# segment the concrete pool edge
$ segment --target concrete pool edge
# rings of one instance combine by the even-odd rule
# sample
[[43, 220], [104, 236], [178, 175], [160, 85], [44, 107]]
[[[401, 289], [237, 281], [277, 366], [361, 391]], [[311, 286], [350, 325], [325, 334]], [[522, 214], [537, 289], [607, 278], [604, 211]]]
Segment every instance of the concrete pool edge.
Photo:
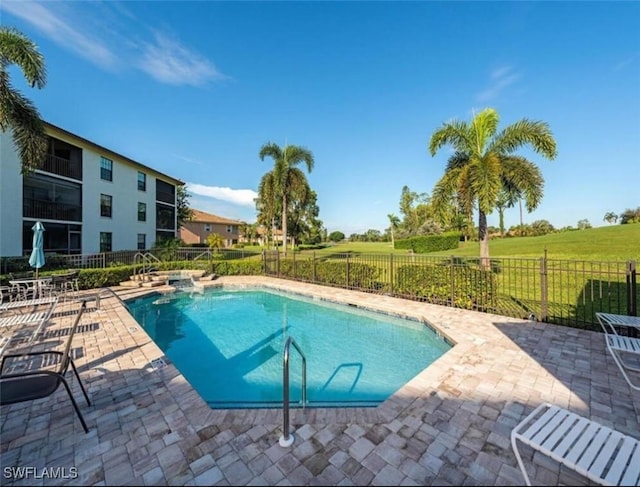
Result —
[[[464, 356], [469, 347], [464, 344], [465, 336], [457, 337], [448, 327], [447, 323], [438, 319], [437, 313], [430, 317], [423, 311], [430, 309], [436, 311], [444, 307], [344, 289], [259, 276], [224, 276], [203, 285], [207, 288], [212, 287], [247, 288], [258, 287], [305, 296], [342, 304], [351, 304], [361, 308], [409, 319], [426, 324], [447, 341], [452, 347], [398, 390], [381, 404], [375, 407], [319, 408], [292, 408], [290, 415], [293, 424], [370, 423], [390, 422], [410, 405], [417, 396], [433, 392], [433, 387], [439, 383], [451, 367]], [[282, 422], [282, 408], [236, 409], [213, 409], [199, 396], [180, 372], [153, 342], [157, 354], [156, 358], [162, 358], [166, 361], [168, 369], [164, 374], [171, 378], [167, 386], [175, 382], [182, 381], [192, 389], [206, 409], [206, 419], [200, 422], [202, 427], [212, 423], [235, 423], [256, 424], [273, 423], [277, 424]], [[134, 299], [155, 294], [165, 294], [172, 289], [161, 291], [157, 288], [137, 293]], [[146, 334], [126, 309], [127, 317]], [[417, 305], [419, 309], [415, 311], [402, 309], [406, 306], [413, 307]], [[202, 418], [203, 410], [196, 414]]]

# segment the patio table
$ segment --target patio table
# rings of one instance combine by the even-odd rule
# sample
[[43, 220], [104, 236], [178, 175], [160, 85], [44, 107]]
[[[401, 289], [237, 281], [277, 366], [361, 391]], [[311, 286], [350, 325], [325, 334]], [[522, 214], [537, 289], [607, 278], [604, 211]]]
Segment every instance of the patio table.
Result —
[[9, 283], [13, 286], [17, 287], [22, 292], [24, 292], [26, 298], [31, 294], [35, 298], [39, 298], [43, 297], [43, 288], [51, 283], [51, 277], [44, 277], [35, 279], [37, 278], [20, 279], [10, 280]]

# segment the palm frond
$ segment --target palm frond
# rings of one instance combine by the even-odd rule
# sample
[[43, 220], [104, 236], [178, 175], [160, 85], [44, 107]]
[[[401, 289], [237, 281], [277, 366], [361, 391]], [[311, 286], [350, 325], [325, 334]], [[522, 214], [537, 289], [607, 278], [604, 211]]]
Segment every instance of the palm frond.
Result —
[[469, 163], [469, 157], [467, 153], [461, 152], [455, 152], [448, 160], [446, 168], [445, 167], [445, 172], [448, 172], [454, 169], [461, 169]]
[[314, 158], [312, 153], [307, 149], [303, 147], [292, 145], [287, 145], [284, 150], [284, 157], [288, 166], [295, 166], [299, 164], [304, 162], [306, 166], [309, 173], [313, 170], [314, 164]]
[[486, 214], [490, 214], [494, 210], [499, 192], [502, 187], [500, 158], [497, 154], [489, 153], [483, 157], [472, 161], [469, 171], [469, 177], [468, 186], [474, 193], [478, 203], [478, 209]]
[[502, 175], [503, 181], [508, 183], [525, 201], [527, 211], [531, 212], [539, 205], [543, 196], [544, 179], [540, 170], [536, 165], [525, 158], [520, 156], [510, 156], [502, 158]]
[[550, 128], [547, 123], [540, 121], [531, 121], [527, 119], [523, 119], [507, 127], [494, 138], [488, 150], [507, 155], [512, 153], [517, 149], [525, 145], [530, 145], [533, 150], [538, 153], [551, 160], [555, 158], [557, 154], [557, 147]]
[[261, 148], [259, 154], [260, 159], [263, 160], [267, 157], [271, 157], [275, 161], [276, 161], [282, 158], [282, 151], [280, 147], [276, 144], [272, 142], [266, 142]]
[[496, 134], [499, 121], [499, 116], [495, 109], [487, 108], [475, 115], [471, 123], [470, 128], [475, 149], [475, 153], [479, 155], [484, 154], [485, 146], [493, 137]]
[[470, 132], [468, 124], [458, 120], [445, 123], [442, 127], [432, 134], [429, 145], [430, 154], [434, 156], [438, 149], [446, 145], [450, 145], [458, 152], [470, 153], [472, 150], [473, 142], [470, 136]]
[[11, 27], [0, 27], [0, 69], [4, 70], [6, 65], [11, 64], [15, 64], [20, 67], [27, 81], [31, 87], [43, 88], [46, 83], [46, 70], [44, 58], [38, 50], [36, 44], [16, 29]]

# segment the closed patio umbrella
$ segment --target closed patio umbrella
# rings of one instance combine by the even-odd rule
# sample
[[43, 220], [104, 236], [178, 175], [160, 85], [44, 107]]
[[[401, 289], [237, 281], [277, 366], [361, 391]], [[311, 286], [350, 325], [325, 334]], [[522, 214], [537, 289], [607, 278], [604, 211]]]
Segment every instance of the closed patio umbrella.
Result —
[[37, 221], [32, 228], [33, 232], [33, 249], [31, 255], [29, 259], [29, 263], [31, 267], [36, 269], [36, 280], [38, 277], [38, 270], [45, 265], [45, 259], [43, 247], [44, 245], [44, 238], [43, 233], [45, 229], [41, 222]]

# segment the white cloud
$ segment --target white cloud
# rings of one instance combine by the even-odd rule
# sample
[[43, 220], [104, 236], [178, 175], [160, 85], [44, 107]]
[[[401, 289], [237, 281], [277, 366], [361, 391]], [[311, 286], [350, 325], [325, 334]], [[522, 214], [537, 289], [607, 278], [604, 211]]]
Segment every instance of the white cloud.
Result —
[[[209, 82], [227, 79], [209, 60], [185, 46], [171, 33], [163, 33], [139, 21], [130, 10], [116, 3], [84, 2], [56, 2], [40, 3], [29, 1], [1, 0], [0, 10], [26, 21], [48, 38], [65, 49], [105, 70], [113, 70], [118, 67], [127, 67], [140, 70], [159, 82], [174, 85], [201, 86]], [[133, 32], [131, 22], [136, 23]]]
[[[54, 42], [97, 65], [105, 69], [111, 69], [117, 64], [118, 58], [107, 46], [96, 37], [86, 34], [73, 27], [53, 11], [43, 5], [33, 2], [4, 1], [0, 3], [0, 8], [9, 13], [28, 22]], [[56, 2], [56, 6], [61, 5]]]
[[259, 195], [255, 191], [248, 189], [234, 189], [227, 187], [208, 186], [195, 183], [187, 183], [187, 192], [199, 195], [217, 199], [244, 206], [254, 206], [255, 204], [254, 200]]
[[199, 86], [210, 82], [227, 78], [217, 70], [214, 65], [194, 52], [190, 51], [176, 40], [156, 31], [154, 41], [143, 44], [143, 55], [139, 62], [140, 69], [159, 81], [175, 85], [185, 84]]
[[495, 69], [490, 75], [491, 81], [490, 86], [475, 96], [479, 102], [486, 102], [496, 98], [508, 87], [514, 83], [520, 78], [520, 73], [514, 72], [512, 66], [506, 66]]

